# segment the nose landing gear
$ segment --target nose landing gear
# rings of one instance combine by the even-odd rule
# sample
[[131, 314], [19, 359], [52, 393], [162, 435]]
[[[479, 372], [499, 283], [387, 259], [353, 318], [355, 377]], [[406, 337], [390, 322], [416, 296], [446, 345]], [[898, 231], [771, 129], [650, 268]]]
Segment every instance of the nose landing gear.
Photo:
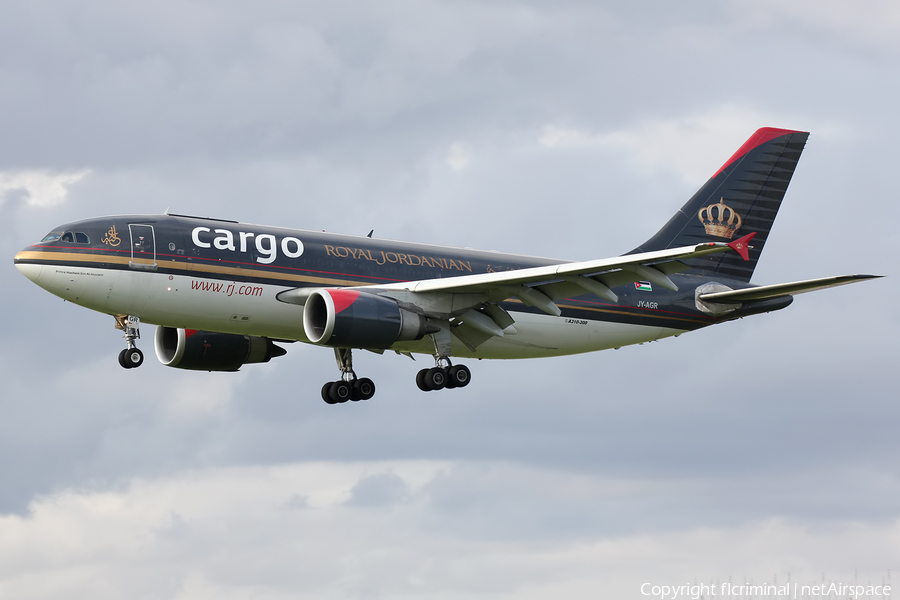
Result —
[[139, 330], [140, 320], [138, 317], [130, 315], [115, 315], [116, 324], [116, 328], [124, 331], [124, 337], [126, 341], [127, 347], [120, 352], [118, 356], [118, 362], [124, 368], [135, 368], [141, 366], [144, 358], [142, 352], [135, 346], [135, 340], [140, 338], [140, 334]]

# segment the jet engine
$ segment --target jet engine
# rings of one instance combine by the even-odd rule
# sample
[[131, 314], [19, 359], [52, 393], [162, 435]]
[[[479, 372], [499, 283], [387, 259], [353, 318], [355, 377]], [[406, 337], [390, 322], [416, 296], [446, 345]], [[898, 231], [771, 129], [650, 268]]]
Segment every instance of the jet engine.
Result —
[[309, 340], [314, 343], [336, 347], [365, 348], [387, 348], [398, 341], [418, 340], [437, 329], [429, 324], [424, 316], [400, 307], [397, 302], [392, 299], [356, 290], [342, 289], [320, 289], [311, 293], [305, 303], [303, 315], [304, 332]]
[[243, 364], [267, 362], [272, 358], [286, 354], [284, 349], [276, 345], [269, 338], [165, 327], [159, 326], [156, 331], [154, 344], [157, 358], [163, 365], [182, 369], [212, 371], [237, 371]]

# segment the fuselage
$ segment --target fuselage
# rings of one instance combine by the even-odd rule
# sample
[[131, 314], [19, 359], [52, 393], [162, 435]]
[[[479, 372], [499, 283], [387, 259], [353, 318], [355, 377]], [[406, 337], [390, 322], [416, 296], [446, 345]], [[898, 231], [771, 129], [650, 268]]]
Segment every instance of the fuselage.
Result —
[[[133, 215], [96, 218], [59, 226], [42, 241], [23, 249], [15, 258], [16, 267], [39, 286], [68, 301], [109, 315], [135, 315], [144, 323], [166, 326], [308, 342], [302, 323], [302, 306], [277, 300], [278, 293], [299, 288], [325, 288], [372, 285], [504, 271], [555, 264], [566, 261], [319, 232], [253, 225], [239, 222], [172, 215]], [[693, 290], [709, 280], [686, 272], [671, 276], [681, 291], [664, 290], [646, 281], [616, 287], [617, 303], [587, 293], [558, 301], [561, 316], [547, 315], [512, 298], [502, 304], [516, 322], [506, 335], [486, 341], [474, 351], [463, 344], [453, 344], [453, 355], [486, 358], [527, 358], [580, 353], [650, 341], [707, 326], [724, 319], [699, 310]], [[395, 343], [393, 350], [431, 354], [434, 348], [427, 339]]]

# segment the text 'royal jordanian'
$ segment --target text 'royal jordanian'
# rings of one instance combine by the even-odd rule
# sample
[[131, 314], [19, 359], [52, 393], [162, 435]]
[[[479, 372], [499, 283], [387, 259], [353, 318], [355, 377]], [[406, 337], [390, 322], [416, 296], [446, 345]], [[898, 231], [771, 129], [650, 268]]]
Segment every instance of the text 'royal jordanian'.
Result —
[[768, 128], [758, 130], [654, 237], [627, 254], [613, 258], [564, 263], [521, 256], [272, 227], [170, 214], [103, 217], [62, 225], [15, 256], [16, 267], [39, 286], [68, 301], [114, 316], [128, 346], [118, 354], [122, 367], [139, 367], [144, 357], [136, 345], [140, 322], [156, 324], [155, 348], [158, 359], [166, 366], [207, 371], [234, 371], [246, 363], [265, 362], [286, 352], [272, 341], [300, 341], [334, 348], [341, 378], [323, 385], [322, 398], [331, 404], [372, 398], [376, 388], [370, 379], [357, 377], [352, 366], [352, 349], [433, 355], [436, 366], [418, 371], [415, 383], [424, 391], [467, 386], [472, 375], [466, 366], [452, 363], [453, 358], [533, 358], [588, 352], [657, 340], [737, 318], [785, 308], [796, 294], [876, 277], [872, 275], [851, 275], [757, 287], [749, 283], [808, 136], [805, 132]]

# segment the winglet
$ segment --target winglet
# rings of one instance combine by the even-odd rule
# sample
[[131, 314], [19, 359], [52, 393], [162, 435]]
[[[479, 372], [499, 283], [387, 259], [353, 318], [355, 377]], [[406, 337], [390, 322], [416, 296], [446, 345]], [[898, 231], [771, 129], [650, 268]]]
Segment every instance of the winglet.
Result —
[[727, 244], [731, 248], [738, 252], [745, 262], [749, 260], [749, 247], [748, 242], [755, 236], [757, 232], [753, 232]]

